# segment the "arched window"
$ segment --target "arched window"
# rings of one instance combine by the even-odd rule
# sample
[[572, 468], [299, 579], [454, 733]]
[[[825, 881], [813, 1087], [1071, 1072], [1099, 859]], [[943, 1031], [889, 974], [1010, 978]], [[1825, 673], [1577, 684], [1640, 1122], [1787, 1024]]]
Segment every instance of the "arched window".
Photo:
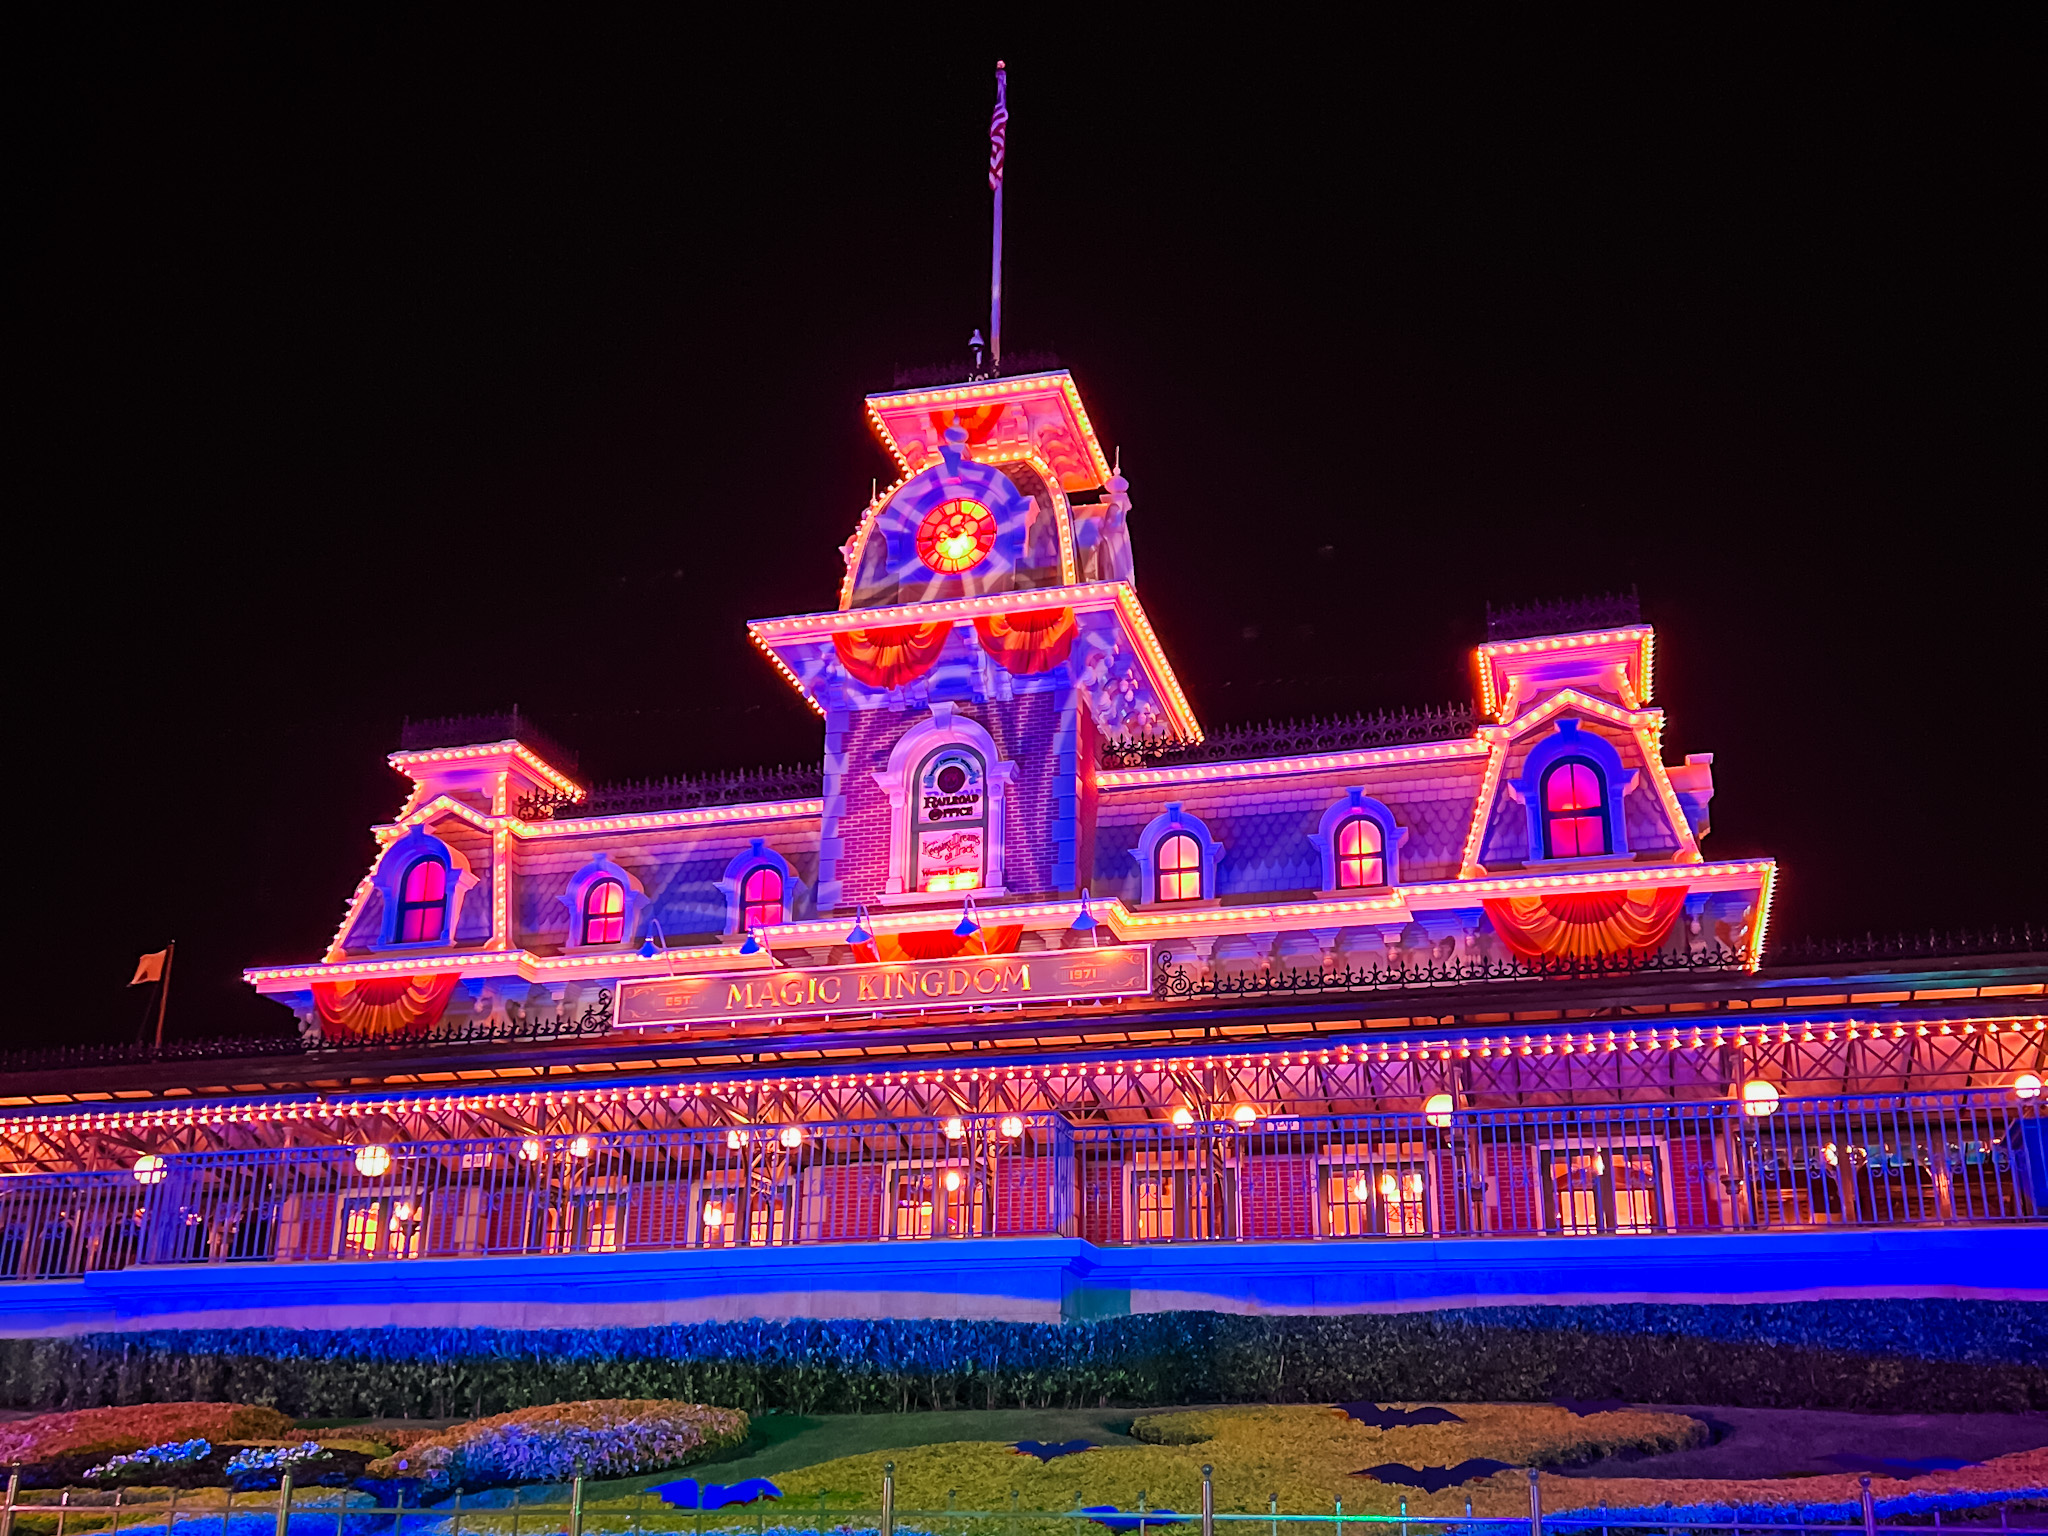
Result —
[[741, 931], [750, 932], [758, 928], [778, 925], [784, 920], [783, 897], [783, 878], [780, 871], [772, 866], [763, 865], [748, 871], [741, 884]]
[[1338, 826], [1335, 837], [1336, 884], [1339, 890], [1379, 886], [1385, 883], [1384, 835], [1379, 823], [1367, 815], [1349, 817]]
[[591, 883], [585, 893], [583, 908], [583, 943], [587, 945], [616, 944], [623, 938], [625, 920], [625, 893], [623, 885], [615, 879], [601, 879]]
[[1544, 774], [1542, 792], [1543, 818], [1547, 858], [1564, 858], [1606, 855], [1610, 849], [1603, 777], [1590, 761], [1567, 757], [1553, 764]]
[[1154, 851], [1156, 878], [1156, 900], [1162, 903], [1202, 898], [1202, 851], [1197, 839], [1185, 832], [1177, 832], [1160, 839]]
[[445, 920], [448, 872], [447, 865], [438, 858], [427, 856], [417, 860], [408, 867], [402, 882], [396, 931], [399, 943], [430, 942], [441, 938]]

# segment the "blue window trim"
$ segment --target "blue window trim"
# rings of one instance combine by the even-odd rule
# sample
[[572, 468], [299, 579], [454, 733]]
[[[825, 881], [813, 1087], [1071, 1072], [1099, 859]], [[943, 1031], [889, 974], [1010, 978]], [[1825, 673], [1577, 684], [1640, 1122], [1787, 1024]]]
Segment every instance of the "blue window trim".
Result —
[[1353, 786], [1323, 813], [1316, 832], [1310, 835], [1310, 841], [1317, 851], [1321, 861], [1323, 892], [1338, 891], [1336, 845], [1338, 828], [1357, 816], [1375, 822], [1381, 831], [1384, 880], [1381, 886], [1345, 888], [1355, 890], [1375, 890], [1400, 884], [1400, 851], [1408, 836], [1408, 829], [1397, 824], [1392, 812], [1384, 803], [1364, 794], [1362, 787]]
[[[383, 899], [378, 948], [389, 950], [433, 950], [453, 948], [456, 925], [468, 891], [479, 882], [464, 860], [449, 844], [417, 825], [384, 849], [371, 880]], [[445, 868], [442, 927], [438, 935], [432, 940], [401, 941], [399, 937], [404, 907], [403, 892], [406, 876], [423, 860], [438, 860]]]
[[744, 907], [742, 896], [745, 879], [756, 870], [764, 867], [774, 869], [782, 878], [784, 921], [792, 921], [797, 915], [797, 903], [805, 888], [786, 858], [767, 844], [764, 838], [749, 839], [749, 846], [729, 862], [723, 876], [717, 883], [726, 904], [725, 936], [736, 936], [741, 933]]
[[1549, 851], [1548, 823], [1543, 804], [1543, 787], [1552, 769], [1568, 761], [1579, 761], [1591, 767], [1601, 782], [1608, 858], [1630, 854], [1621, 800], [1635, 785], [1635, 775], [1626, 770], [1617, 750], [1598, 734], [1582, 729], [1578, 718], [1559, 718], [1555, 731], [1537, 744], [1525, 761], [1520, 776], [1511, 781], [1515, 796], [1522, 801], [1528, 822], [1528, 863], [1571, 862], [1598, 855], [1569, 855], [1554, 861]]
[[1146, 825], [1130, 855], [1139, 868], [1141, 882], [1139, 900], [1141, 906], [1154, 907], [1161, 905], [1157, 898], [1156, 848], [1162, 839], [1174, 833], [1186, 833], [1195, 839], [1201, 851], [1201, 892], [1199, 897], [1165, 904], [1173, 906], [1187, 906], [1215, 899], [1218, 894], [1217, 868], [1224, 851], [1201, 819], [1184, 811], [1182, 803], [1174, 802]]

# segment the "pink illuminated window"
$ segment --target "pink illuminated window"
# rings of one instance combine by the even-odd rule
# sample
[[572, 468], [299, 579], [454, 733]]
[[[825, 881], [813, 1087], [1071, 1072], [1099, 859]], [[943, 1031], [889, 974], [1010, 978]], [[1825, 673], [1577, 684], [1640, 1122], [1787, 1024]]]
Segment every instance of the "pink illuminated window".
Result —
[[621, 883], [613, 878], [593, 882], [586, 891], [584, 901], [583, 942], [587, 945], [613, 944], [619, 942], [623, 936], [625, 917], [625, 893]]
[[750, 932], [758, 928], [779, 925], [783, 920], [783, 881], [781, 873], [772, 866], [760, 866], [750, 871], [742, 882], [741, 891], [742, 908], [741, 930]]
[[1200, 844], [1188, 833], [1173, 833], [1161, 839], [1155, 847], [1156, 898], [1160, 903], [1199, 899], [1202, 895], [1202, 861]]
[[1335, 839], [1337, 888], [1346, 889], [1378, 886], [1385, 883], [1383, 833], [1378, 823], [1368, 816], [1355, 816], [1339, 824]]
[[1580, 759], [1565, 759], [1552, 766], [1544, 776], [1542, 792], [1547, 853], [1550, 858], [1562, 858], [1605, 855], [1609, 850], [1604, 787], [1601, 777], [1592, 764]]
[[429, 856], [415, 861], [407, 870], [401, 884], [397, 931], [398, 942], [429, 942], [441, 938], [446, 913], [447, 865], [439, 859]]

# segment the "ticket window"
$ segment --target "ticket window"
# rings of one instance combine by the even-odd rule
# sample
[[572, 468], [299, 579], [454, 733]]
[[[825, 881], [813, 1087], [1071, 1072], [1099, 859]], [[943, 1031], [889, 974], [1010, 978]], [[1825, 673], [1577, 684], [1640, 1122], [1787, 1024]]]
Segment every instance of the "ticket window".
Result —
[[1325, 1233], [1332, 1236], [1384, 1235], [1428, 1235], [1428, 1181], [1425, 1169], [1419, 1164], [1368, 1164], [1325, 1167], [1322, 1180], [1322, 1199]]
[[423, 1250], [425, 1226], [425, 1197], [404, 1193], [346, 1199], [341, 1214], [340, 1251], [343, 1258], [418, 1258]]
[[972, 1235], [979, 1231], [979, 1182], [971, 1169], [960, 1167], [898, 1167], [892, 1173], [890, 1184], [893, 1195], [893, 1236], [906, 1238]]
[[751, 1189], [739, 1183], [706, 1184], [701, 1188], [698, 1204], [697, 1238], [700, 1245], [710, 1247], [763, 1246], [789, 1241], [788, 1218], [791, 1202], [787, 1185], [769, 1189]]
[[1650, 1232], [1663, 1228], [1661, 1171], [1656, 1148], [1555, 1147], [1538, 1150], [1550, 1228], [1572, 1234], [1610, 1232]]

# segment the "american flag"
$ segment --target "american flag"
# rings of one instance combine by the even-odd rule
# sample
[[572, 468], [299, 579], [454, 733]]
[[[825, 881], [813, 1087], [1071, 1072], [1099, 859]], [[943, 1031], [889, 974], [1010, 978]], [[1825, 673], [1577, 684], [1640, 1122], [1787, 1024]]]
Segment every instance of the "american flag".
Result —
[[1004, 170], [1006, 127], [1008, 117], [1005, 98], [1006, 86], [1005, 65], [999, 60], [997, 68], [997, 100], [992, 117], [990, 132], [989, 184], [992, 191], [1000, 191]]

